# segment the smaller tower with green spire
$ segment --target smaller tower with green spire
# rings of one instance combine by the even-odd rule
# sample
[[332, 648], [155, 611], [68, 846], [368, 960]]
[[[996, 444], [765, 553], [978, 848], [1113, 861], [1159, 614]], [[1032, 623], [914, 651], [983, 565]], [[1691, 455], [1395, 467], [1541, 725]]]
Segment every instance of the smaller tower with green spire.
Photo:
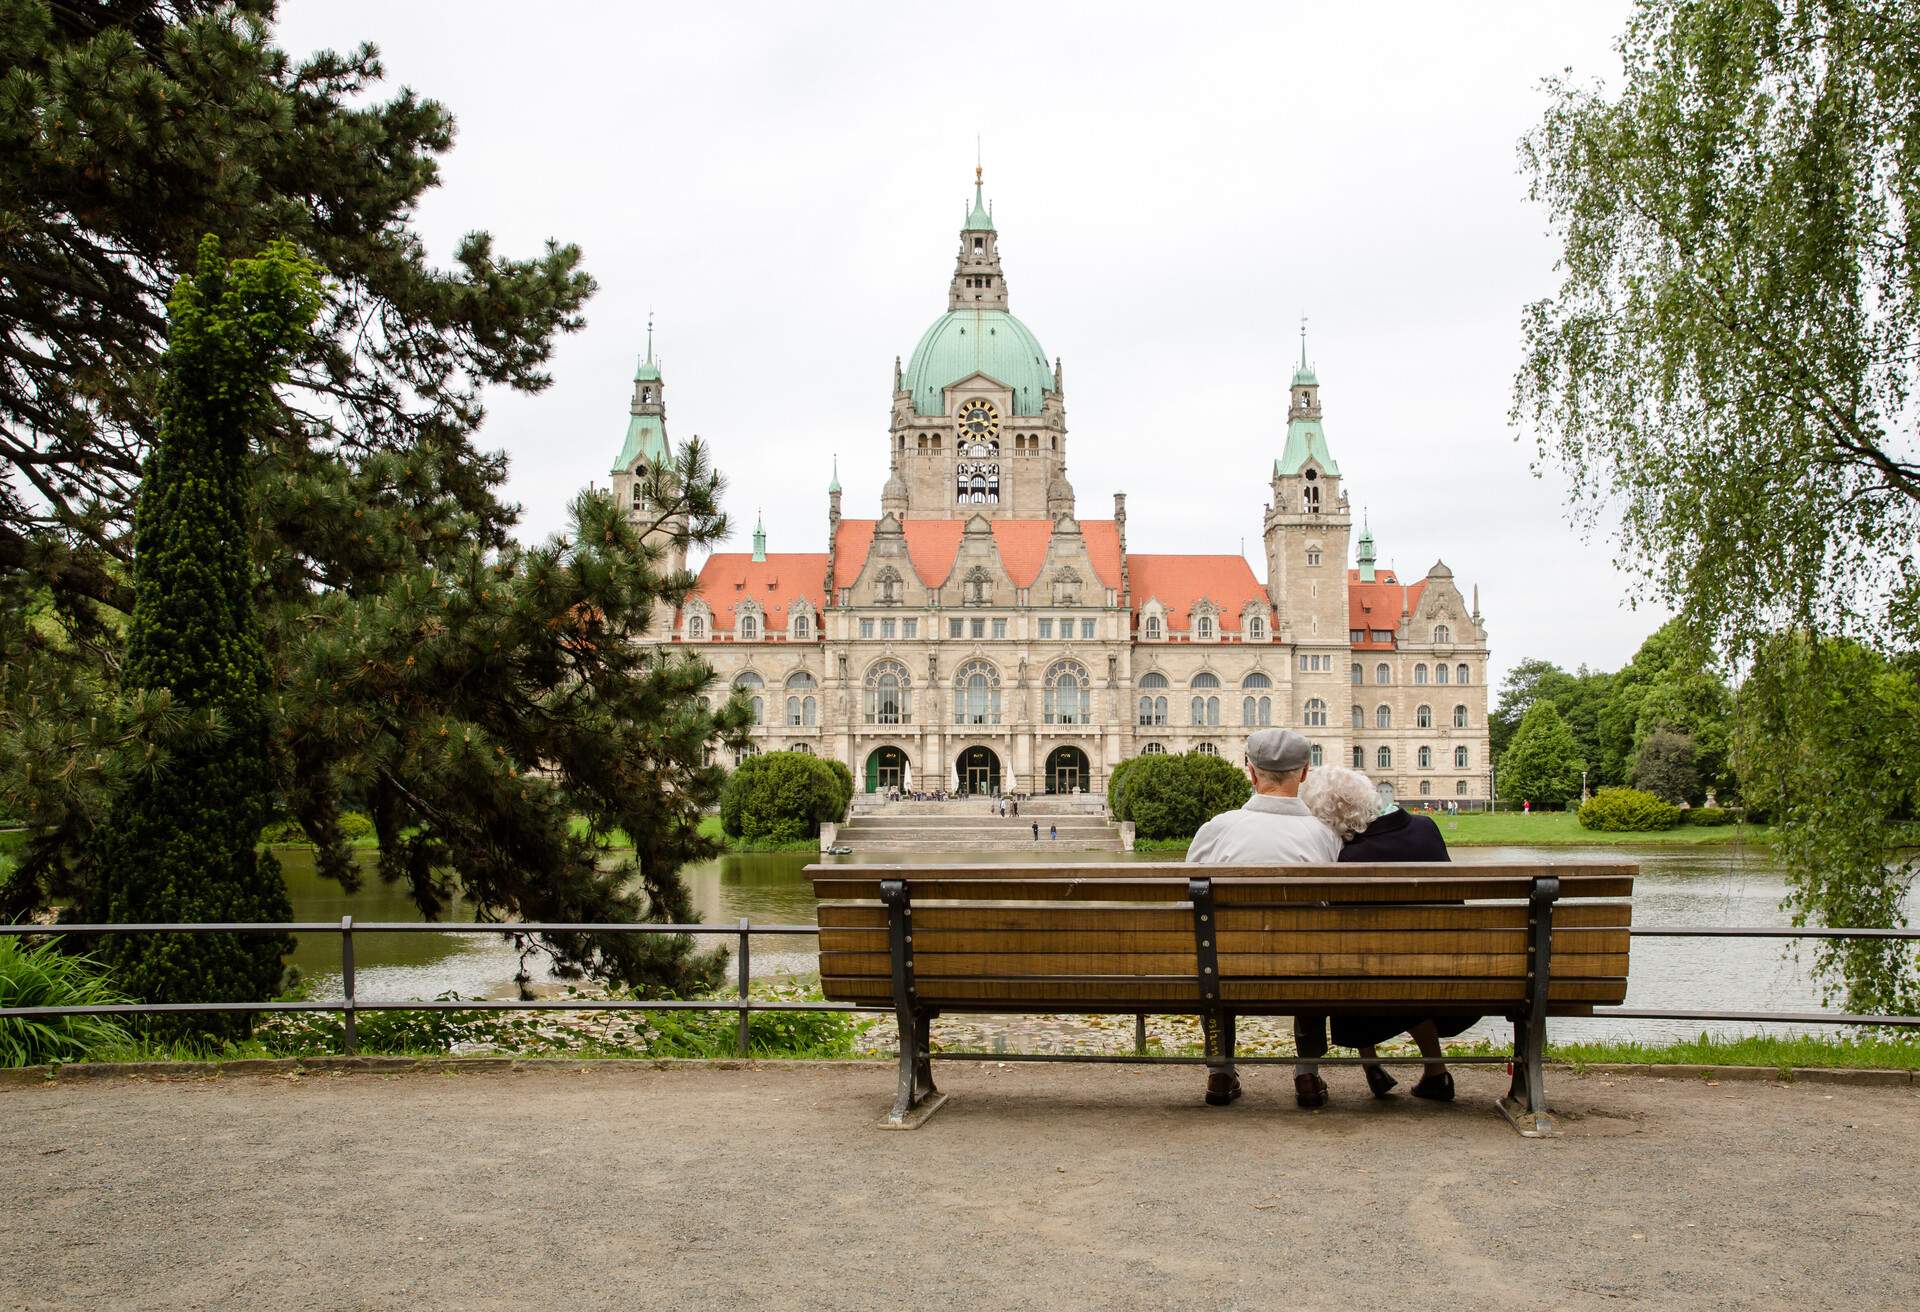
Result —
[[764, 563], [766, 559], [766, 537], [761, 513], [757, 511], [756, 524], [752, 540], [753, 547], [752, 560], [757, 563]]
[[1370, 527], [1363, 514], [1363, 531], [1357, 543], [1356, 560], [1360, 582], [1370, 583], [1377, 582], [1375, 541], [1370, 531]]
[[982, 166], [976, 164], [975, 199], [961, 231], [961, 247], [950, 291], [949, 311], [966, 308], [1006, 310], [1008, 304], [1006, 285], [997, 250], [997, 237], [991, 212], [984, 199]]

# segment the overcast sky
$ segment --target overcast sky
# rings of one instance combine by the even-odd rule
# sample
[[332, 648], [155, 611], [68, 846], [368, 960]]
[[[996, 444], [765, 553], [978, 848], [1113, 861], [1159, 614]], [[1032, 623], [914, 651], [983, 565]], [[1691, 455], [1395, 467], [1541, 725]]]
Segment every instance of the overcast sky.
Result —
[[828, 477], [837, 452], [847, 515], [877, 515], [893, 366], [944, 307], [980, 135], [1013, 311], [1065, 365], [1070, 474], [1083, 518], [1109, 517], [1113, 491], [1129, 492], [1129, 547], [1144, 552], [1246, 552], [1264, 578], [1259, 530], [1304, 312], [1331, 445], [1356, 508], [1368, 511], [1384, 562], [1413, 577], [1444, 558], [1465, 591], [1479, 584], [1497, 671], [1528, 655], [1615, 668], [1662, 617], [1631, 602], [1607, 539], [1586, 541], [1568, 525], [1560, 475], [1532, 476], [1532, 445], [1506, 422], [1523, 304], [1553, 290], [1555, 249], [1517, 171], [1516, 143], [1542, 113], [1546, 75], [1613, 81], [1626, 2], [1354, 5], [713, 5], [294, 0], [283, 8], [280, 41], [294, 53], [373, 40], [391, 78], [451, 107], [460, 130], [418, 226], [442, 260], [466, 229], [490, 229], [506, 252], [530, 254], [548, 237], [579, 243], [599, 287], [584, 331], [560, 341], [545, 394], [495, 394], [481, 443], [507, 450], [525, 538], [555, 532], [576, 488], [606, 482], [625, 428], [632, 370], [653, 311], [673, 437], [704, 436], [729, 479], [737, 548], [763, 511], [771, 550], [824, 550]]

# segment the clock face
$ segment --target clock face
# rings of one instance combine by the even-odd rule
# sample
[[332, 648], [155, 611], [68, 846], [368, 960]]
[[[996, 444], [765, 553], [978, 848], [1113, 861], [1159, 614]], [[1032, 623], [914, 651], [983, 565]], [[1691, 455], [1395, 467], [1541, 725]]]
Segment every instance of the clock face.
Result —
[[984, 443], [996, 439], [999, 423], [996, 409], [987, 401], [977, 400], [964, 403], [958, 416], [960, 433], [963, 443]]

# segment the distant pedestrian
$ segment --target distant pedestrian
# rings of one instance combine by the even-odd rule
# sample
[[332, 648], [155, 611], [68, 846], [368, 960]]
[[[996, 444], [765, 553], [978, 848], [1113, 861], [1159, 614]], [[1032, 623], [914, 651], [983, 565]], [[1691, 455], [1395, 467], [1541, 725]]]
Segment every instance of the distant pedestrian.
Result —
[[1050, 841], [1057, 841], [1057, 824], [1050, 823], [1049, 828], [1049, 835]]
[[1530, 815], [1531, 808], [1530, 799], [1525, 799], [1523, 802], [1523, 816]]
[[1036, 819], [1032, 823], [1032, 829], [1033, 839], [1036, 843], [1039, 838], [1039, 827]]
[[1017, 797], [1011, 801], [1011, 813], [1014, 818], [1017, 818], [1019, 814], [1019, 802]]

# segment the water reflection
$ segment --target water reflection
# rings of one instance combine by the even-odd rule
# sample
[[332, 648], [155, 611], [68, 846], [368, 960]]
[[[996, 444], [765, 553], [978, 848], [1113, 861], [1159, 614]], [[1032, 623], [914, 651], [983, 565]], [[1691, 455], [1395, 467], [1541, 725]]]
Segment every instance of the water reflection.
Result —
[[[1765, 847], [1730, 844], [1702, 847], [1480, 848], [1457, 851], [1458, 861], [1507, 863], [1631, 860], [1640, 863], [1634, 915], [1636, 925], [1785, 925], [1790, 921], [1779, 905], [1787, 890], [1783, 869]], [[1709, 1010], [1795, 1010], [1821, 1007], [1820, 990], [1810, 974], [1812, 945], [1761, 939], [1637, 939], [1633, 945], [1628, 1006]], [[510, 993], [519, 957], [504, 940], [480, 935], [412, 934], [355, 937], [360, 994], [368, 998], [431, 997], [450, 988], [475, 997]], [[801, 871], [816, 858], [803, 854], [735, 854], [684, 870], [698, 916], [705, 923], [814, 924], [815, 902]], [[280, 852], [298, 920], [419, 920], [403, 890], [382, 885], [371, 874], [363, 890], [350, 896], [316, 874], [308, 851], [288, 848]], [[1556, 1038], [1682, 1038], [1702, 1032], [1745, 1033], [1754, 1025], [1569, 1019], [1554, 1021]], [[817, 937], [767, 935], [752, 939], [750, 966], [755, 977], [780, 971], [809, 972], [817, 965]], [[296, 949], [293, 961], [327, 988], [338, 988], [338, 936], [307, 936]], [[986, 855], [957, 852], [914, 854], [914, 864], [1008, 862], [1034, 859], [1023, 852]], [[1047, 853], [1046, 861], [1113, 860], [1111, 853]], [[857, 855], [836, 860], [856, 865], [904, 858]], [[1488, 1036], [1507, 1038], [1503, 1021], [1484, 1026]], [[713, 943], [732, 948], [733, 936], [715, 936]]]

